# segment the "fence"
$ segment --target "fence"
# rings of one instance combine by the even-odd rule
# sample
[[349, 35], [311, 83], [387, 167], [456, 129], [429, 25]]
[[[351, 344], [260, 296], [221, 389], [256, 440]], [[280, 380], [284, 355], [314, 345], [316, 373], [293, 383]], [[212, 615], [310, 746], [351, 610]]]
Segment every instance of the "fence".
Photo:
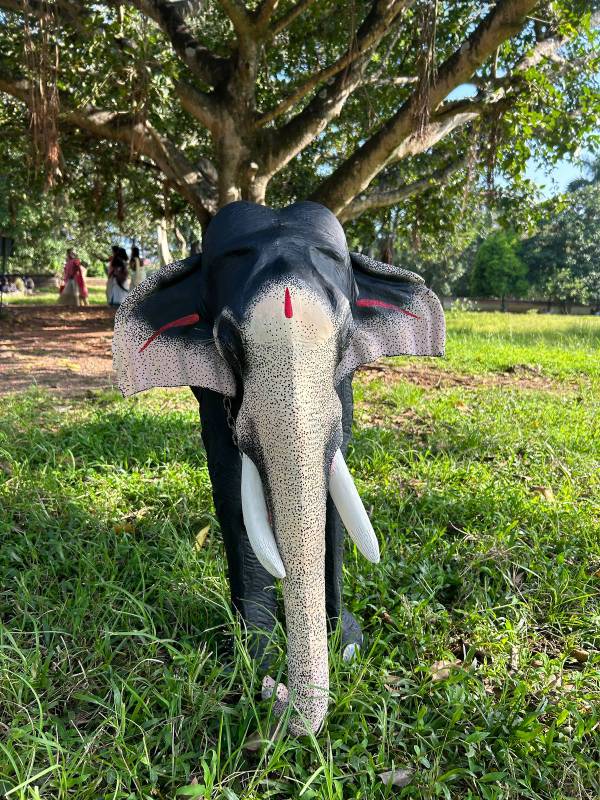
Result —
[[[523, 313], [534, 310], [540, 313], [549, 313], [554, 314], [565, 313], [563, 308], [558, 304], [542, 300], [532, 300], [510, 299], [506, 298], [505, 303], [505, 310], [514, 313]], [[462, 298], [451, 296], [446, 296], [441, 298], [444, 309], [449, 311], [457, 301], [466, 305], [476, 311], [502, 311], [502, 304], [500, 299], [480, 298]], [[590, 315], [598, 311], [590, 305], [573, 303], [568, 305], [568, 313], [574, 315]]]

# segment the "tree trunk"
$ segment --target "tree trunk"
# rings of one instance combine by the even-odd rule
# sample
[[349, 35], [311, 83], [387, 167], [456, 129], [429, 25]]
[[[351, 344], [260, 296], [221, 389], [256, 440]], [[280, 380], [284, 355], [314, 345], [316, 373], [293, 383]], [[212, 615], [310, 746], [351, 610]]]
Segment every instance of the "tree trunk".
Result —
[[170, 250], [168, 240], [168, 225], [167, 221], [163, 216], [157, 224], [157, 237], [159, 261], [161, 267], [172, 262], [173, 260]]
[[186, 239], [177, 225], [174, 225], [174, 231], [175, 235], [179, 244], [180, 256], [181, 259], [185, 259], [188, 254], [188, 249]]

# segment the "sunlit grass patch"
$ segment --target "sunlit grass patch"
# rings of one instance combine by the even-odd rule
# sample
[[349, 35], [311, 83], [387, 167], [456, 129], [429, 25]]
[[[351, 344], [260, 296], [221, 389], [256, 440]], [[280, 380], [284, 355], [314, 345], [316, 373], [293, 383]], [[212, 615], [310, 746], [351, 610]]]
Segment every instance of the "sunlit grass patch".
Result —
[[[51, 287], [50, 288], [36, 289], [33, 295], [26, 295], [19, 293], [13, 293], [3, 294], [3, 303], [9, 306], [26, 306], [49, 305], [58, 305], [59, 294], [58, 289]], [[88, 282], [88, 287], [89, 295], [88, 300], [90, 305], [106, 305], [106, 293], [104, 285], [99, 281]]]
[[471, 313], [458, 312], [447, 314], [448, 336], [447, 364], [452, 368], [469, 371], [492, 371], [523, 366], [535, 369], [552, 376], [565, 377], [581, 375], [600, 377], [600, 317], [536, 314]]

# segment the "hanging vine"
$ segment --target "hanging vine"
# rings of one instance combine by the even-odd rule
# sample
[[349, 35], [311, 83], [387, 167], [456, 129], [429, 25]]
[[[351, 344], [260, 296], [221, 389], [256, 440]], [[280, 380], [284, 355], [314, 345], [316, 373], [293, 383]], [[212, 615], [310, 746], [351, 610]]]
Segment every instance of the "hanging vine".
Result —
[[413, 117], [415, 124], [415, 133], [418, 138], [422, 138], [430, 119], [430, 95], [431, 89], [435, 84], [437, 72], [436, 55], [437, 0], [420, 0], [417, 10], [416, 16], [419, 33], [419, 40], [417, 62], [416, 66], [418, 79], [415, 94], [415, 101], [413, 109]]
[[116, 214], [118, 222], [122, 225], [125, 220], [125, 205], [124, 198], [123, 185], [122, 180], [118, 176], [116, 186], [116, 205], [117, 209]]
[[24, 47], [26, 64], [29, 77], [30, 96], [29, 109], [34, 168], [44, 170], [44, 185], [46, 189], [51, 188], [61, 176], [61, 157], [58, 120], [59, 116], [59, 97], [57, 83], [59, 64], [59, 49], [56, 34], [56, 21], [54, 15], [54, 4], [45, 0], [41, 1], [41, 10], [35, 17], [31, 14], [28, 0], [22, 0], [24, 15]]
[[482, 121], [481, 128], [481, 150], [485, 167], [486, 187], [489, 198], [493, 199], [495, 192], [495, 174], [497, 163], [499, 147], [502, 141], [502, 111], [493, 108]]
[[135, 48], [133, 62], [130, 70], [131, 92], [131, 105], [134, 127], [134, 134], [131, 140], [130, 153], [130, 159], [135, 158], [140, 152], [141, 144], [148, 118], [149, 103], [151, 80], [151, 68], [148, 62], [147, 45], [149, 38], [148, 19], [142, 16], [140, 31], [139, 43]]
[[477, 165], [480, 158], [480, 121], [477, 120], [469, 126], [468, 131], [469, 144], [466, 155], [466, 178], [464, 184], [462, 200], [462, 211], [466, 210], [470, 198], [473, 192], [473, 188], [475, 184], [477, 172]]
[[411, 227], [411, 243], [414, 250], [417, 254], [421, 249], [422, 240], [421, 237], [421, 226], [423, 211], [423, 203], [421, 195], [416, 195], [414, 199], [414, 215]]

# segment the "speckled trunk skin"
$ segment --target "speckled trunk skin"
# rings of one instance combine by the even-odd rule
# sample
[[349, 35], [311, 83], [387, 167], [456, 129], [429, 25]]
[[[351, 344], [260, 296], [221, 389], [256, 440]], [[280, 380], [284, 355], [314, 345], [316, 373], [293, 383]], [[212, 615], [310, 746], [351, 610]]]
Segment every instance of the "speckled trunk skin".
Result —
[[[237, 422], [240, 447], [253, 459], [261, 474], [278, 546], [286, 571], [286, 578], [282, 581], [288, 641], [288, 690], [296, 712], [291, 721], [291, 732], [299, 734], [320, 728], [327, 709], [329, 680], [325, 596], [325, 530], [329, 464], [342, 439], [342, 407], [334, 386], [334, 375], [337, 362], [336, 325], [324, 303], [305, 290], [289, 283], [271, 286], [253, 306], [243, 326], [247, 362], [244, 380], [244, 395]], [[285, 288], [290, 290], [293, 316], [287, 319], [283, 312]]]

